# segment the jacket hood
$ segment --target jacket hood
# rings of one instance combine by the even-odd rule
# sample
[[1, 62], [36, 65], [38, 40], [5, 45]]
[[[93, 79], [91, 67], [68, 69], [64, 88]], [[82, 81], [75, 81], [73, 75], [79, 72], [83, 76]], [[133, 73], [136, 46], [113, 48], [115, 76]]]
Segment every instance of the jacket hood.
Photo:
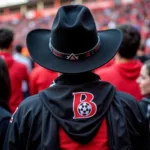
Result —
[[118, 72], [120, 72], [120, 73], [124, 78], [131, 79], [131, 80], [134, 79], [136, 80], [140, 73], [141, 67], [142, 67], [142, 63], [138, 60], [134, 60], [129, 62], [123, 63], [121, 63], [116, 65]]
[[[81, 73], [83, 74], [72, 75], [64, 74], [59, 77], [56, 79], [54, 84], [48, 89], [40, 93], [44, 104], [51, 113], [58, 123], [60, 127], [62, 127], [67, 134], [71, 138], [77, 142], [83, 144], [85, 144], [91, 141], [94, 137], [99, 129], [100, 126], [103, 120], [112, 101], [115, 94], [115, 88], [110, 84], [105, 82], [99, 81], [99, 77], [96, 75], [92, 73]], [[90, 95], [93, 95], [90, 100]]]
[[0, 57], [2, 57], [5, 61], [8, 67], [9, 68], [10, 68], [14, 61], [14, 60], [10, 53], [8, 52], [0, 52]]

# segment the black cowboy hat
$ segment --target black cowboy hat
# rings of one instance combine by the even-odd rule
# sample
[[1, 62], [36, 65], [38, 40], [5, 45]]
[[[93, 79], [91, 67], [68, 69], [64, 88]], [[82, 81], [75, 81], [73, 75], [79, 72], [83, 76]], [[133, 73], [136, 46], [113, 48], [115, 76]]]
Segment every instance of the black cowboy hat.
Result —
[[68, 5], [60, 7], [55, 18], [53, 23], [52, 30], [42, 29], [37, 29], [30, 32], [27, 36], [27, 46], [30, 54], [34, 61], [45, 68], [55, 71], [65, 73], [80, 73], [88, 71], [93, 70], [107, 63], [111, 59], [113, 58], [117, 51], [121, 43], [122, 39], [122, 34], [120, 30], [114, 29], [102, 31], [96, 31], [96, 26], [93, 18], [88, 8], [84, 6], [80, 5]]

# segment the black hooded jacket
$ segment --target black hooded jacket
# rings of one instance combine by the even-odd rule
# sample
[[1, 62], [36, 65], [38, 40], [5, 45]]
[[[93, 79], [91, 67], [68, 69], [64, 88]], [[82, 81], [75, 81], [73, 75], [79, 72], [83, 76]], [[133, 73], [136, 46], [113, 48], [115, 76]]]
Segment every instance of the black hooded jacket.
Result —
[[3, 145], [4, 141], [8, 126], [10, 118], [11, 118], [11, 115], [9, 111], [5, 108], [1, 106], [0, 107], [0, 150], [2, 150]]
[[[12, 123], [10, 123], [7, 135], [4, 146], [4, 150], [59, 150], [59, 138], [58, 131], [59, 127], [63, 128], [67, 135], [75, 141], [81, 144], [86, 144], [92, 140], [95, 136], [100, 127], [102, 122], [105, 116], [107, 121], [107, 125], [109, 142], [109, 150], [148, 150], [148, 123], [146, 118], [143, 114], [141, 110], [140, 106], [133, 97], [125, 93], [116, 91], [115, 87], [110, 84], [106, 82], [100, 81], [98, 76], [92, 73], [81, 73], [83, 74], [73, 75], [66, 74], [62, 75], [56, 79], [54, 84], [49, 88], [34, 96], [27, 98], [19, 107], [16, 113], [14, 114]], [[76, 93], [83, 93], [81, 92], [92, 93], [93, 97], [92, 101], [96, 106], [96, 113], [93, 113], [93, 116], [80, 118], [75, 118], [75, 110], [74, 106], [75, 100], [72, 96]], [[85, 100], [84, 94], [80, 100], [83, 101]], [[78, 112], [82, 111], [78, 109]]]

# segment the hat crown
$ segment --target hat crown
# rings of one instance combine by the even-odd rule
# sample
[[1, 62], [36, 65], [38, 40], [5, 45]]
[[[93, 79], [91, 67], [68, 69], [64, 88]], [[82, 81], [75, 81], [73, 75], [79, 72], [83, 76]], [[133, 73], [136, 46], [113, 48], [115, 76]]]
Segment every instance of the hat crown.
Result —
[[91, 14], [91, 13], [87, 7], [79, 5], [67, 5], [69, 6], [64, 6], [59, 9], [56, 16], [52, 27], [51, 38], [51, 43], [54, 48], [59, 51], [63, 53], [67, 53], [71, 54], [72, 53], [76, 54], [79, 53], [83, 53], [91, 49], [97, 44], [98, 40], [97, 34], [96, 27], [94, 20]]

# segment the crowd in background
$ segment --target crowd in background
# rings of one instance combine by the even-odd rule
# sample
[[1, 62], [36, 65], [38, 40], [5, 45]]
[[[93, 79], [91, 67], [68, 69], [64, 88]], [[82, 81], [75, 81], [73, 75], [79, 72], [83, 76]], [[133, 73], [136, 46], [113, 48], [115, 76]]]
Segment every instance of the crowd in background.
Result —
[[[146, 48], [148, 52], [150, 48], [150, 21], [150, 1], [148, 0], [143, 0], [136, 3], [131, 4], [127, 5], [122, 5], [120, 8], [120, 5], [105, 9], [99, 8], [101, 9], [91, 10], [96, 22], [97, 28], [98, 30], [102, 29], [115, 28], [118, 24], [127, 23], [127, 22], [133, 24], [141, 32], [142, 38], [142, 43], [146, 44]], [[0, 22], [0, 27], [5, 27], [3, 26], [11, 27], [15, 32], [15, 41], [21, 43], [23, 43], [25, 47], [26, 45], [25, 41], [27, 33], [31, 30], [37, 28], [44, 28], [51, 29], [53, 20], [54, 20], [54, 16], [52, 15], [53, 16], [48, 16], [29, 19], [25, 18], [27, 17], [23, 17], [20, 19], [16, 19], [11, 21], [5, 22]]]

